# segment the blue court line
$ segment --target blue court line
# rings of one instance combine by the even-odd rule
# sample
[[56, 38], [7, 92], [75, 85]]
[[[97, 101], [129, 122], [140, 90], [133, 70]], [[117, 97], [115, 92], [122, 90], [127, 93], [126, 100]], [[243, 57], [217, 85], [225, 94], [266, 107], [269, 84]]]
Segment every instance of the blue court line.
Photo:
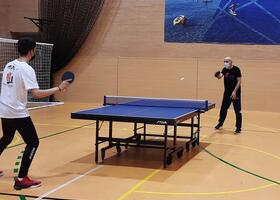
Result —
[[261, 9], [267, 14], [269, 15], [274, 19], [280, 24], [280, 20], [265, 8], [261, 5], [259, 3], [255, 2], [254, 4]]
[[228, 13], [220, 8], [217, 8], [220, 10], [233, 18], [238, 22], [243, 25], [247, 28], [253, 32], [257, 33], [259, 35], [269, 41], [274, 44], [277, 44], [277, 42], [276, 42], [268, 37], [268, 36], [265, 35], [253, 28], [246, 23], [239, 19], [235, 17], [233, 17]]

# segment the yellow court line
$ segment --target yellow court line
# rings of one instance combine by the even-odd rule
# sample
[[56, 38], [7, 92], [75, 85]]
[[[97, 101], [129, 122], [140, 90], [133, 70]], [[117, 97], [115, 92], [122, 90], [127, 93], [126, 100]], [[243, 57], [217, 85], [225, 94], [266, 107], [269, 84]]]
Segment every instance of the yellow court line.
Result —
[[[221, 195], [230, 194], [247, 192], [256, 191], [262, 189], [264, 189], [278, 184], [272, 183], [270, 184], [264, 185], [246, 189], [234, 190], [230, 191], [214, 192], [163, 192], [151, 191], [147, 191], [135, 190], [131, 192], [148, 194], [157, 195], [171, 195], [175, 196], [186, 195]], [[208, 141], [211, 143], [211, 144], [215, 144], [226, 145], [244, 148], [256, 151], [270, 156], [274, 158], [280, 159], [280, 157], [277, 156], [260, 150], [246, 146], [241, 145], [237, 145], [225, 143], [217, 143]], [[203, 141], [206, 142], [208, 142], [207, 141]]]
[[[206, 138], [210, 136], [212, 134], [207, 134], [209, 135], [206, 135], [202, 137], [201, 136], [201, 141], [206, 142], [213, 144], [216, 144], [225, 145], [239, 147], [247, 149], [261, 153], [262, 153], [271, 157], [278, 159], [280, 159], [280, 156], [275, 155], [271, 153], [266, 152], [255, 148], [243, 145], [239, 145], [227, 143], [221, 143], [215, 142], [204, 140]], [[261, 127], [264, 128], [266, 127]]]
[[243, 145], [238, 145], [227, 143], [221, 143], [215, 142], [204, 140], [203, 141], [203, 142], [207, 142], [213, 144], [225, 145], [237, 147], [248, 149], [254, 151], [261, 153], [262, 153], [271, 157], [278, 159], [280, 159], [280, 157], [276, 155], [260, 150], [255, 148]]
[[[227, 191], [215, 192], [164, 192], [152, 191], [148, 191], [136, 190], [134, 187], [134, 190], [130, 192], [141, 193], [145, 194], [158, 195], [171, 195], [175, 196], [190, 195], [205, 195], [203, 196], [210, 195], [223, 195], [230, 194], [247, 192], [256, 191], [261, 189], [265, 189], [273, 186], [278, 184], [273, 183], [265, 185], [244, 189]], [[237, 145], [226, 143], [219, 143], [208, 141], [203, 140], [205, 138], [209, 136], [210, 135], [202, 137], [203, 142], [208, 142], [212, 144], [215, 144], [233, 146], [243, 148], [255, 151], [261, 153], [262, 153], [277, 159], [280, 159], [280, 157], [267, 152], [243, 145]]]
[[[245, 122], [245, 123], [243, 121], [243, 124], [245, 124], [249, 125], [264, 129], [268, 131], [270, 131], [274, 133], [278, 133], [280, 132], [274, 129], [269, 128], [261, 126], [251, 123], [249, 123]], [[216, 117], [210, 115], [206, 115], [209, 117], [213, 119], [215, 118], [216, 120]], [[228, 119], [229, 121], [234, 122], [234, 120], [230, 119]]]
[[250, 123], [246, 123], [246, 124], [254, 126], [258, 128], [260, 128], [270, 131], [274, 133], [278, 133], [280, 132], [274, 129], [268, 128], [254, 124]]
[[139, 188], [146, 182], [154, 176], [159, 172], [161, 171], [158, 169], [154, 171], [145, 177], [143, 179], [130, 189], [118, 198], [117, 200], [122, 200], [124, 199], [132, 193], [136, 191]]
[[[34, 123], [35, 125], [48, 126], [64, 127], [66, 127], [77, 128], [82, 126], [80, 125], [65, 125], [55, 124], [41, 123]], [[86, 126], [81, 127], [83, 128], [91, 128], [93, 127], [89, 127], [92, 125], [88, 125]]]
[[[276, 185], [275, 183], [268, 184], [263, 186], [261, 186], [245, 189], [228, 191], [216, 192], [162, 192], [146, 191], [136, 190], [139, 188], [152, 177], [157, 174], [160, 170], [156, 170], [150, 174], [143, 179], [129, 190], [117, 199], [119, 200], [123, 200], [124, 199], [132, 193], [134, 192], [137, 193], [151, 194], [158, 195], [221, 195], [246, 192], [254, 191], [267, 188]], [[234, 146], [248, 149], [256, 151], [270, 156], [274, 158], [280, 159], [280, 157], [277, 156], [264, 151], [259, 150], [251, 147], [241, 145], [237, 145], [224, 143], [221, 143], [209, 142], [215, 144], [220, 144]], [[259, 126], [254, 124], [247, 123], [245, 124], [253, 125], [257, 127], [272, 131], [273, 132], [277, 133], [275, 130], [264, 127]], [[209, 136], [209, 135], [202, 138], [203, 139]], [[213, 118], [215, 117], [211, 116], [209, 116]], [[206, 142], [208, 141], [203, 141]]]
[[9, 144], [8, 147], [19, 144], [20, 142], [21, 144], [21, 136], [17, 133], [16, 133], [13, 141], [11, 141], [13, 142]]
[[258, 190], [267, 188], [278, 184], [272, 183], [270, 184], [264, 185], [246, 189], [234, 190], [230, 191], [214, 192], [163, 192], [149, 191], [145, 191], [137, 190], [133, 192], [138, 193], [140, 193], [156, 195], [171, 195], [175, 196], [186, 195], [195, 195], [199, 196], [212, 195], [220, 195], [231, 194], [247, 192], [256, 191]]
[[[19, 144], [22, 142], [21, 135], [20, 137], [19, 133], [16, 132], [14, 139], [12, 142], [12, 143], [9, 144], [8, 147]], [[81, 126], [71, 126], [59, 125], [55, 124], [57, 125], [51, 124], [35, 123], [35, 125], [51, 126], [64, 127], [66, 127], [77, 128]], [[92, 125], [88, 125], [88, 126], [81, 127], [84, 128], [91, 128], [93, 127], [89, 127]]]

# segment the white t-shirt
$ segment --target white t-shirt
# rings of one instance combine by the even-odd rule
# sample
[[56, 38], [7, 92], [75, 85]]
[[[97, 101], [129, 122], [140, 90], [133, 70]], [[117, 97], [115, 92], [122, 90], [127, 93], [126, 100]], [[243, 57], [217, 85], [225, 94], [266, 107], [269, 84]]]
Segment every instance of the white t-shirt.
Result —
[[27, 104], [27, 100], [28, 90], [32, 89], [39, 88], [34, 69], [30, 65], [25, 62], [22, 62], [18, 60], [14, 60], [6, 65], [3, 72], [1, 88], [0, 105], [0, 118], [24, 118], [29, 116], [28, 110], [26, 106]]

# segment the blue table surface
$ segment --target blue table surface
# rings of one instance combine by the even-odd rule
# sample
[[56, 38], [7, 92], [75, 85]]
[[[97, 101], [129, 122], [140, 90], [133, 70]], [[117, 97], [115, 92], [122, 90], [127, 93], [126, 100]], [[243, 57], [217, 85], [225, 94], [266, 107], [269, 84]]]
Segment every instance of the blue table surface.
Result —
[[181, 116], [185, 116], [197, 111], [196, 109], [184, 108], [161, 107], [144, 106], [116, 105], [113, 105], [109, 106], [105, 106], [100, 108], [84, 110], [76, 112], [73, 114], [90, 115], [118, 116], [127, 117], [134, 117], [149, 118], [170, 119], [175, 119]]

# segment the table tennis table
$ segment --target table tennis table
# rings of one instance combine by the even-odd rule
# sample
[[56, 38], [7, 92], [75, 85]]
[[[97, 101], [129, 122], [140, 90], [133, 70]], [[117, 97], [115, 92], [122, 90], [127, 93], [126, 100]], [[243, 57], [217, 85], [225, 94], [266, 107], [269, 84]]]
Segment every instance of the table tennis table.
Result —
[[[126, 148], [131, 147], [163, 149], [163, 165], [165, 169], [171, 163], [175, 153], [178, 158], [182, 157], [184, 150], [189, 151], [190, 148], [199, 145], [200, 125], [200, 114], [205, 112], [215, 107], [215, 103], [211, 103], [206, 100], [176, 99], [158, 98], [133, 97], [127, 96], [104, 96], [104, 102], [102, 107], [83, 110], [71, 113], [71, 118], [75, 119], [94, 120], [96, 121], [95, 132], [96, 136], [95, 151], [95, 162], [98, 163], [99, 145], [103, 143], [108, 146], [101, 148], [101, 152], [102, 162], [105, 158], [105, 151], [114, 147], [115, 147], [118, 153], [122, 152], [121, 146]], [[118, 137], [117, 133], [113, 132], [113, 122], [120, 122], [133, 123], [133, 130], [130, 136], [125, 138]], [[147, 130], [147, 125], [156, 125], [163, 126], [164, 132], [159, 134], [149, 133]], [[108, 123], [109, 127], [107, 136], [100, 136], [100, 130], [104, 121]], [[177, 135], [177, 127], [189, 127], [191, 132], [186, 135]], [[178, 145], [177, 140], [183, 141], [183, 145]]]

